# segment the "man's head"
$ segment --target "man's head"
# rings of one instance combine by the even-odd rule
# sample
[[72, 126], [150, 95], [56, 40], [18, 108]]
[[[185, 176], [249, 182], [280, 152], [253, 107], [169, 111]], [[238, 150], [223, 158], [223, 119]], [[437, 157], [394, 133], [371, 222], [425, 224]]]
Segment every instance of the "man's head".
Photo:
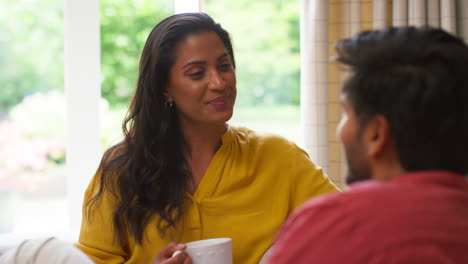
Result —
[[339, 127], [339, 133], [345, 147], [349, 168], [348, 183], [376, 177], [383, 167], [408, 172], [427, 170], [446, 170], [464, 174], [468, 174], [468, 47], [462, 40], [439, 29], [419, 29], [412, 27], [403, 27], [361, 33], [352, 38], [337, 42], [336, 49], [338, 53], [337, 60], [351, 68], [351, 74], [342, 89], [343, 118]]

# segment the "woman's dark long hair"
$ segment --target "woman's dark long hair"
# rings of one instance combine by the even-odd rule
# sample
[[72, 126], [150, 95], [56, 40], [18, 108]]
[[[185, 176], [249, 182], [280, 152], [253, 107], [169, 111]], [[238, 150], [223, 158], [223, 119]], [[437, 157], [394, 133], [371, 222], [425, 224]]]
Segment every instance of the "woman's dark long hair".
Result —
[[189, 166], [183, 154], [186, 146], [180, 130], [177, 114], [177, 105], [169, 106], [166, 102], [165, 93], [169, 80], [170, 69], [175, 62], [176, 55], [174, 51], [178, 43], [183, 40], [189, 35], [202, 32], [215, 32], [225, 44], [234, 66], [234, 56], [231, 41], [228, 33], [208, 15], [203, 13], [187, 13], [170, 16], [155, 26], [149, 35], [141, 56], [136, 91], [123, 124], [124, 140], [107, 150], [103, 156], [98, 170], [99, 180], [98, 190], [87, 205], [88, 216], [92, 215], [95, 203], [102, 197], [105, 191], [109, 191], [117, 201], [113, 214], [113, 225], [118, 241], [123, 242], [128, 234], [134, 237], [138, 243], [142, 243], [145, 229], [150, 221], [156, 215], [160, 216], [156, 227], [162, 236], [168, 227], [174, 227], [182, 215], [185, 196], [186, 183], [192, 174]]

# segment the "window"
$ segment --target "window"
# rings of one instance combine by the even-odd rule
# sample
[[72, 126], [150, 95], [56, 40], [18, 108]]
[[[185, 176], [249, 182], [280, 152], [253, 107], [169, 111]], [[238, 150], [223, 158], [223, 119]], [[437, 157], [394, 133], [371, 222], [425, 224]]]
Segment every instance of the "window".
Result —
[[65, 97], [63, 91], [63, 0], [7, 0], [0, 3], [0, 133], [0, 234], [8, 234], [38, 232], [64, 232], [68, 227], [68, 207], [66, 197], [65, 142]]
[[121, 125], [129, 105], [130, 100], [135, 91], [139, 60], [145, 41], [153, 27], [163, 19], [168, 16], [174, 13], [174, 0], [164, 0], [160, 1], [148, 0], [130, 1], [132, 0], [101, 0], [101, 63], [102, 81], [101, 86], [102, 102], [101, 136], [103, 144], [103, 148], [106, 149], [119, 141], [122, 136], [122, 132]]
[[[175, 10], [184, 11], [201, 6], [231, 33], [237, 59], [238, 97], [233, 123], [245, 125], [253, 129], [281, 134], [293, 140], [299, 139], [299, 4], [294, 0], [276, 1], [180, 0], [109, 0], [90, 0], [0, 0], [0, 208], [0, 245], [11, 242], [11, 237], [28, 238], [46, 233], [56, 235], [67, 233], [65, 237], [75, 241], [80, 222], [83, 193], [97, 166], [103, 150], [117, 142], [121, 137], [121, 123], [135, 88], [139, 58], [146, 38], [152, 27]], [[100, 37], [98, 31], [100, 21]]]
[[[103, 149], [116, 141], [121, 133], [120, 125], [134, 89], [140, 53], [150, 29], [163, 18], [174, 12], [173, 0], [155, 2], [151, 0], [102, 0], [100, 8], [95, 0], [2, 0], [0, 6], [0, 143], [0, 247], [18, 242], [25, 238], [47, 235], [53, 235], [76, 241], [81, 219], [81, 209], [84, 190], [97, 167]], [[101, 31], [101, 47], [98, 28], [99, 15], [100, 11]], [[98, 65], [101, 57], [102, 65]]]
[[279, 134], [297, 142], [299, 138], [300, 62], [300, 31], [299, 0], [261, 0], [255, 1], [241, 0], [237, 1], [223, 0], [205, 0], [205, 10], [231, 34], [236, 58], [236, 65], [238, 96], [232, 123], [244, 125], [255, 130]]

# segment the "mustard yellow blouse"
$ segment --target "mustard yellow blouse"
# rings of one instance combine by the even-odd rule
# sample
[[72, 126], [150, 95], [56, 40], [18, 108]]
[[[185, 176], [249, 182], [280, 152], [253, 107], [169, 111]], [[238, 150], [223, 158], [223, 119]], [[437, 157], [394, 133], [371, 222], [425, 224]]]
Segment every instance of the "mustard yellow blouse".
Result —
[[[140, 245], [130, 236], [122, 245], [115, 242], [112, 220], [114, 202], [109, 194], [104, 195], [98, 204], [90, 222], [87, 219], [87, 210], [83, 209], [83, 218], [79, 242], [75, 244], [97, 263], [133, 263], [143, 264], [151, 262], [159, 250], [171, 241], [184, 242], [217, 237], [229, 237], [233, 239], [233, 256], [234, 264], [256, 264], [271, 245], [277, 232], [290, 213], [298, 206], [310, 198], [323, 193], [336, 191], [337, 187], [324, 175], [321, 169], [310, 161], [306, 153], [293, 143], [279, 136], [267, 135], [260, 135], [246, 128], [237, 128], [231, 126], [222, 138], [222, 145], [212, 160], [194, 195], [187, 194], [187, 210], [184, 217], [176, 227], [168, 230], [164, 237], [160, 236], [156, 228], [157, 217], [146, 227], [144, 243]], [[92, 180], [85, 196], [85, 203], [92, 195], [91, 190], [97, 179], [96, 175]]]

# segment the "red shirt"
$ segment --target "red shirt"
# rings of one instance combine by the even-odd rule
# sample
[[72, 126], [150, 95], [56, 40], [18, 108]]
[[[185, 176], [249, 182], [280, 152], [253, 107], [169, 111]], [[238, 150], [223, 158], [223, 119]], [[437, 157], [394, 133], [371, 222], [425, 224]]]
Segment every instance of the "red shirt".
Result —
[[387, 183], [372, 181], [354, 184], [345, 192], [309, 201], [296, 212], [286, 223], [279, 235], [267, 262], [268, 264], [335, 263], [363, 264], [384, 263], [412, 264], [417, 263], [468, 263], [468, 180], [461, 175], [448, 172], [434, 171], [424, 171], [400, 176]]

